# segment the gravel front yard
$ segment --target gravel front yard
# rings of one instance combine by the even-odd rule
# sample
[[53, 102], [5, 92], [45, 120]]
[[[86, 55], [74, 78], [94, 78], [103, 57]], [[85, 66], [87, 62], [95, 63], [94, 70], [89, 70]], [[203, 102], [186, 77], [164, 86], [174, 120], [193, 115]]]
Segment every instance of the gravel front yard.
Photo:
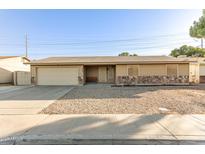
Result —
[[195, 86], [161, 86], [139, 87], [111, 87], [107, 85], [86, 85], [84, 86], [75, 88], [68, 93], [62, 98], [41, 111], [41, 113], [52, 114], [151, 114], [164, 113], [195, 114], [205, 114], [205, 85]]

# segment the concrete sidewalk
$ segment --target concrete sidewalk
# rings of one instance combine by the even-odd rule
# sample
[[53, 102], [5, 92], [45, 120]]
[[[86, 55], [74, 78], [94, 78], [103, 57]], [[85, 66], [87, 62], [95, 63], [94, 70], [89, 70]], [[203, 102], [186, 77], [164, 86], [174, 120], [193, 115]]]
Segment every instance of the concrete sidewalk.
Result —
[[4, 115], [0, 116], [0, 143], [3, 144], [205, 144], [205, 115], [165, 115], [161, 114], [153, 115], [128, 115], [124, 114], [116, 115], [108, 115], [103, 115], [14, 115]]

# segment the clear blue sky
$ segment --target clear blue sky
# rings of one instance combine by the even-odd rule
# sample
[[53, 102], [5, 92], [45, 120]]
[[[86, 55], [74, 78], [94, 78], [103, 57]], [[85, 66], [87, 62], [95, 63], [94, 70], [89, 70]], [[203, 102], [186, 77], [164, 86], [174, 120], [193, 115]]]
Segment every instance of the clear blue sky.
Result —
[[198, 20], [202, 13], [202, 10], [0, 10], [0, 55], [23, 55], [25, 50], [24, 45], [24, 34], [28, 32], [28, 48], [30, 58], [41, 58], [49, 56], [77, 56], [116, 55], [123, 51], [127, 51], [141, 55], [168, 55], [172, 49], [178, 47], [183, 44], [198, 46], [200, 42], [189, 37], [189, 28], [194, 20]]

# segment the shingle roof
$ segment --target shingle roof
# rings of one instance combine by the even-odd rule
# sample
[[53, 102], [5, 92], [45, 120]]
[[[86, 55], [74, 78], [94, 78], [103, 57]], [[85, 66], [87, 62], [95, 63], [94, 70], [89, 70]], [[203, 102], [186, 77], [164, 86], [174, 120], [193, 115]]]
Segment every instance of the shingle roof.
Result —
[[142, 63], [188, 63], [194, 60], [176, 58], [168, 56], [97, 56], [95, 57], [51, 57], [43, 59], [31, 61], [30, 64], [33, 65], [44, 65], [48, 64], [52, 65], [65, 64], [123, 64]]
[[11, 58], [15, 58], [20, 57], [30, 62], [30, 59], [26, 57], [22, 56], [0, 56], [0, 60]]
[[0, 56], [0, 60], [1, 59], [14, 58], [19, 56]]

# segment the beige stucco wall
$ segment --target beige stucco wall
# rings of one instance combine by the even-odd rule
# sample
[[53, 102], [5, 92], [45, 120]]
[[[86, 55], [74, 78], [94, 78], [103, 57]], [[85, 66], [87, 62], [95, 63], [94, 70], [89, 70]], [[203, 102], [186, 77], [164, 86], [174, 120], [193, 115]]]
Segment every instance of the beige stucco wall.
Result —
[[189, 77], [189, 81], [195, 83], [199, 83], [199, 63], [190, 63], [189, 68], [189, 75], [190, 73]]
[[171, 84], [176, 83], [188, 84], [190, 80], [189, 79], [189, 64], [139, 64], [137, 65], [117, 65], [116, 68], [116, 84], [125, 85], [144, 84], [161, 84], [159, 83], [166, 84]]
[[178, 72], [178, 64], [168, 64], [166, 65], [167, 69], [167, 75], [170, 76], [177, 76]]
[[79, 67], [79, 84], [84, 84], [85, 82], [85, 78], [84, 74], [85, 70], [84, 72], [84, 67], [85, 66], [81, 65], [77, 67]]
[[17, 71], [30, 72], [30, 65], [26, 64], [23, 63], [27, 61], [21, 57], [12, 57], [14, 58], [0, 59], [0, 83], [7, 83], [12, 82], [13, 84], [13, 72]]
[[205, 64], [200, 64], [200, 76], [205, 76]]
[[139, 65], [127, 65], [127, 71], [128, 75], [135, 76], [139, 76]]
[[127, 65], [116, 65], [116, 76], [124, 76], [129, 75], [126, 73], [128, 73], [127, 69]]
[[[130, 67], [134, 67], [134, 66], [138, 68], [138, 76], [144, 76], [161, 75], [168, 75], [175, 74], [179, 76], [180, 75], [189, 75], [189, 64], [152, 64], [150, 65], [116, 65], [116, 76], [127, 76], [128, 74], [128, 70]], [[175, 71], [174, 69], [176, 69], [176, 73]], [[169, 71], [166, 70], [170, 69], [169, 70]]]
[[13, 79], [13, 74], [12, 76], [13, 72], [12, 72], [0, 67], [0, 83], [11, 83]]
[[31, 66], [31, 83], [36, 84], [37, 82], [37, 66]]
[[154, 64], [152, 65], [139, 65], [139, 76], [145, 76], [160, 75], [165, 75], [167, 74], [166, 69], [166, 65], [164, 64], [158, 65]]
[[77, 68], [78, 70], [78, 75], [77, 77], [79, 81], [79, 85], [85, 84], [84, 83], [85, 79], [84, 78], [84, 69], [83, 65], [75, 65], [73, 66], [31, 66], [31, 72], [32, 82], [33, 84], [37, 84], [37, 80], [38, 76], [37, 71], [38, 73], [37, 69], [40, 68], [59, 68], [57, 67], [62, 68]]
[[189, 64], [178, 64], [178, 75], [189, 75]]

